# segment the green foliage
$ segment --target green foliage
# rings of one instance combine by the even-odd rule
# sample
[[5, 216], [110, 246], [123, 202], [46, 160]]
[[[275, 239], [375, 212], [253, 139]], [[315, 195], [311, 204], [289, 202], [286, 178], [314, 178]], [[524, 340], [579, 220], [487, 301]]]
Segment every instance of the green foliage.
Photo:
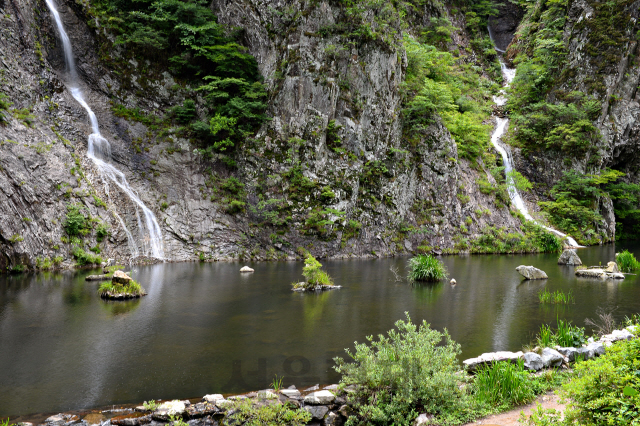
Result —
[[468, 239], [460, 236], [456, 244], [456, 249], [476, 254], [497, 253], [539, 253], [547, 252], [556, 253], [562, 251], [562, 242], [556, 235], [549, 232], [543, 228], [532, 222], [527, 221], [521, 226], [524, 233], [510, 232], [506, 229], [486, 226], [481, 229], [478, 236], [472, 239]]
[[563, 396], [568, 397], [569, 407], [565, 413], [565, 424], [596, 425], [637, 425], [640, 417], [640, 361], [640, 339], [619, 342], [608, 348], [605, 355], [575, 365], [575, 373], [573, 377], [562, 389]]
[[67, 204], [67, 212], [63, 223], [63, 227], [68, 235], [72, 237], [80, 235], [86, 235], [90, 229], [90, 224], [89, 219], [84, 212], [85, 210], [83, 206], [76, 204]]
[[278, 392], [283, 386], [283, 381], [284, 377], [278, 377], [277, 373], [272, 381], [271, 386], [271, 387], [274, 391]]
[[15, 243], [24, 241], [24, 239], [21, 235], [17, 234], [13, 234], [12, 236], [8, 238], [8, 240], [11, 244], [15, 244]]
[[572, 290], [565, 294], [562, 290], [557, 290], [553, 292], [549, 292], [549, 291], [545, 289], [538, 293], [539, 302], [542, 304], [575, 304], [575, 299], [572, 293]]
[[590, 174], [583, 174], [573, 169], [565, 172], [563, 178], [558, 181], [551, 191], [554, 201], [539, 203], [551, 223], [562, 231], [572, 235], [581, 244], [594, 244], [600, 241], [596, 234], [596, 226], [604, 220], [599, 212], [599, 202], [601, 198], [609, 197], [613, 199], [617, 216], [621, 216], [639, 202], [640, 185], [620, 183], [616, 182], [625, 174], [616, 170], [606, 169], [598, 175]]
[[97, 265], [101, 264], [104, 260], [100, 256], [85, 252], [81, 247], [75, 247], [72, 253], [75, 259], [76, 259], [77, 265], [81, 266], [88, 265]]
[[[219, 23], [206, 0], [140, 0], [133, 2], [125, 0], [99, 0], [94, 3], [98, 11], [106, 17], [102, 22], [116, 34], [116, 45], [123, 45], [132, 52], [149, 60], [160, 68], [167, 68], [177, 77], [200, 86], [197, 90], [203, 92], [211, 123], [209, 132], [202, 132], [202, 126], [197, 122], [192, 125], [192, 130], [205, 144], [204, 153], [231, 151], [248, 135], [253, 133], [268, 118], [264, 115], [266, 94], [258, 69], [257, 62], [239, 43], [242, 37], [240, 31], [229, 31]], [[196, 118], [196, 106], [194, 101], [186, 100], [182, 106], [174, 107], [173, 114], [178, 123], [187, 124]]]
[[39, 255], [36, 259], [36, 268], [42, 270], [48, 270], [52, 268], [53, 264], [52, 260], [48, 257], [39, 257]]
[[431, 282], [436, 282], [445, 279], [447, 276], [447, 270], [443, 263], [430, 254], [424, 254], [411, 258], [409, 261], [409, 271], [408, 278], [410, 282], [422, 281]]
[[632, 253], [627, 250], [625, 250], [616, 255], [616, 262], [620, 270], [620, 271], [628, 273], [636, 271], [640, 269], [640, 264]]
[[549, 325], [543, 324], [536, 338], [539, 346], [543, 348], [548, 347], [552, 347], [558, 345], [564, 347], [581, 347], [586, 341], [585, 333], [583, 328], [571, 325], [571, 323], [558, 318], [557, 323], [558, 325], [556, 331], [554, 332]]
[[110, 281], [103, 282], [99, 287], [98, 292], [99, 296], [106, 296], [110, 293], [111, 294], [124, 294], [134, 296], [140, 296], [144, 294], [145, 290], [141, 286], [141, 285], [134, 280], [130, 280], [127, 285]]
[[8, 122], [6, 110], [7, 112], [12, 104], [12, 102], [10, 102], [8, 96], [0, 91], [0, 124], [5, 124]]
[[186, 124], [190, 122], [196, 118], [196, 105], [194, 101], [190, 99], [186, 99], [183, 103], [183, 105], [174, 107], [172, 110], [177, 122], [182, 124]]
[[530, 379], [530, 373], [524, 370], [524, 361], [520, 358], [516, 364], [508, 362], [498, 362], [492, 365], [480, 369], [476, 375], [474, 383], [476, 390], [476, 395], [479, 400], [496, 407], [501, 406], [505, 408], [530, 402], [535, 396], [535, 388], [533, 383]]
[[[356, 391], [348, 396], [356, 414], [348, 419], [347, 425], [385, 425], [389, 424], [402, 425], [410, 425], [420, 412], [440, 416], [458, 416], [457, 423], [464, 423], [464, 418], [471, 415], [473, 404], [465, 389], [459, 386], [459, 366], [457, 356], [460, 352], [460, 346], [452, 340], [447, 332], [441, 333], [431, 329], [424, 320], [419, 326], [414, 325], [406, 312], [407, 321], [400, 320], [395, 323], [397, 330], [391, 329], [386, 336], [380, 334], [376, 341], [372, 335], [367, 337], [368, 343], [355, 343], [355, 353], [347, 348], [346, 353], [355, 362], [347, 363], [341, 358], [335, 358], [335, 370], [342, 375], [341, 382], [345, 385], [356, 385]], [[448, 420], [438, 424], [449, 424]]]
[[489, 142], [489, 126], [482, 124], [484, 119], [491, 113], [486, 100], [488, 98], [487, 89], [491, 85], [472, 69], [456, 63], [451, 53], [439, 51], [436, 47], [419, 43], [409, 36], [404, 36], [404, 44], [408, 59], [407, 77], [403, 87], [404, 108], [403, 112], [405, 132], [409, 138], [414, 138], [421, 133], [440, 116], [445, 125], [454, 137], [458, 146], [460, 156], [473, 160], [487, 150]]
[[307, 281], [308, 284], [312, 286], [330, 286], [334, 285], [332, 279], [326, 272], [322, 270], [322, 264], [314, 257], [310, 254], [307, 254], [305, 260], [305, 265], [303, 268], [303, 275]]
[[98, 243], [102, 242], [109, 234], [109, 229], [107, 225], [105, 223], [101, 222], [102, 223], [99, 223], [96, 229], [96, 238]]
[[248, 426], [304, 426], [311, 420], [312, 416], [309, 412], [301, 409], [289, 402], [284, 403], [276, 402], [263, 405], [254, 405], [250, 399], [236, 401], [226, 406], [227, 410], [227, 414], [222, 421], [222, 425], [229, 426], [242, 424]]
[[154, 400], [149, 400], [151, 401], [144, 401], [143, 406], [147, 411], [155, 411], [158, 407], [160, 404]]

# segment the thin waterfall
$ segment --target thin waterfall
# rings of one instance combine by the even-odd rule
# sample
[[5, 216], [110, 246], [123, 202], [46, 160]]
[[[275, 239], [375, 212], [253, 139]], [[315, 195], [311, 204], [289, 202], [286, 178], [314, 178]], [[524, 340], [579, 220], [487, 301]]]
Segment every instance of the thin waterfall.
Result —
[[[505, 169], [507, 188], [511, 202], [526, 219], [532, 221], [547, 230], [557, 235], [562, 238], [566, 238], [569, 245], [573, 247], [582, 247], [571, 237], [559, 231], [541, 224], [532, 217], [527, 208], [515, 184], [513, 176], [510, 172], [514, 171], [512, 154], [509, 146], [500, 141], [508, 126], [509, 119], [495, 116], [496, 122], [496, 126], [491, 136], [491, 142], [496, 149], [501, 155]], [[516, 73], [516, 69], [508, 68], [501, 55], [498, 55], [498, 57], [505, 82], [504, 88], [508, 88], [515, 77]], [[504, 106], [507, 102], [505, 90], [501, 90], [500, 95], [492, 97], [497, 106]], [[489, 34], [496, 50], [503, 53], [505, 52], [496, 47], [490, 27], [488, 27]]]
[[[80, 85], [70, 40], [66, 32], [55, 4], [52, 0], [45, 0], [55, 22], [62, 42], [69, 81], [67, 82], [68, 88], [73, 97], [86, 111], [90, 119], [93, 133], [88, 138], [88, 147], [87, 156], [93, 161], [105, 183], [105, 191], [108, 195], [108, 181], [112, 182], [124, 192], [135, 205], [141, 239], [143, 254], [160, 259], [164, 259], [163, 243], [161, 229], [154, 214], [141, 200], [129, 185], [124, 174], [111, 164], [111, 149], [109, 141], [101, 135], [97, 118], [85, 100]], [[114, 212], [125, 231], [132, 256], [137, 257], [139, 253], [137, 245], [121, 217]], [[142, 221], [138, 213], [138, 208], [143, 211], [144, 218]]]

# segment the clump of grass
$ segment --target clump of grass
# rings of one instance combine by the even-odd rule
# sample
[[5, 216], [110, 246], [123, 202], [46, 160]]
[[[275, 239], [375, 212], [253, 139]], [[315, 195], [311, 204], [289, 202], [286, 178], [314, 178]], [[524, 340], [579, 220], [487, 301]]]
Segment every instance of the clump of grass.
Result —
[[586, 342], [584, 327], [573, 326], [569, 321], [558, 319], [558, 326], [555, 332], [554, 332], [549, 325], [543, 324], [537, 336], [537, 343], [541, 348], [550, 347], [557, 345], [564, 347], [579, 347]]
[[633, 272], [640, 269], [640, 262], [638, 262], [634, 255], [627, 250], [624, 251], [616, 255], [616, 262], [619, 268], [622, 272], [626, 272], [628, 273]]
[[494, 407], [507, 405], [511, 406], [518, 405], [531, 401], [535, 396], [535, 388], [533, 383], [529, 378], [529, 372], [524, 370], [524, 362], [521, 358], [516, 364], [505, 362], [498, 362], [489, 367], [482, 368], [476, 375], [475, 379], [476, 393], [478, 399]]
[[100, 265], [103, 261], [102, 257], [98, 255], [94, 255], [86, 252], [80, 247], [76, 247], [72, 253], [76, 260], [78, 266], [91, 265]]
[[571, 290], [565, 294], [562, 290], [557, 290], [554, 292], [550, 292], [546, 289], [538, 293], [539, 302], [542, 304], [544, 303], [555, 304], [575, 304], [575, 299]]
[[124, 294], [133, 297], [137, 297], [146, 294], [144, 290], [139, 283], [134, 280], [130, 280], [128, 284], [114, 283], [113, 281], [107, 282], [103, 282], [100, 286], [98, 290], [98, 294], [102, 297], [107, 297], [111, 295], [120, 294]]
[[408, 278], [410, 282], [422, 281], [431, 282], [436, 282], [446, 278], [447, 276], [447, 271], [443, 263], [430, 254], [429, 254], [415, 256], [409, 260], [409, 271]]

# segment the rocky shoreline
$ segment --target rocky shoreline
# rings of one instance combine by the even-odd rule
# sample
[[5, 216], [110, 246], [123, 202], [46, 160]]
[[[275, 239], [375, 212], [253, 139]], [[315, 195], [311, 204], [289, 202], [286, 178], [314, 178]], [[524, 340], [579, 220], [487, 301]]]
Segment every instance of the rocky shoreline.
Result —
[[[140, 426], [144, 425], [153, 426], [221, 426], [225, 417], [234, 413], [235, 405], [240, 401], [250, 401], [253, 406], [263, 406], [273, 404], [282, 404], [293, 409], [304, 410], [312, 416], [308, 426], [339, 426], [345, 423], [352, 411], [347, 396], [357, 389], [353, 386], [342, 387], [334, 384], [327, 386], [316, 385], [301, 391], [294, 386], [283, 389], [268, 389], [236, 395], [208, 394], [200, 399], [173, 400], [160, 402], [151, 401], [143, 405], [99, 410], [90, 410], [61, 413], [33, 422], [23, 421], [14, 424], [18, 426]], [[582, 347], [554, 347], [538, 348], [525, 353], [504, 351], [488, 353], [462, 361], [464, 368], [471, 373], [485, 366], [500, 362], [523, 362], [525, 369], [535, 372], [545, 369], [560, 368], [567, 369], [579, 359], [585, 360], [604, 355], [608, 347], [619, 341], [634, 339], [639, 330], [638, 326], [630, 326], [602, 336], [596, 340], [591, 337]], [[28, 418], [37, 419], [37, 414]]]

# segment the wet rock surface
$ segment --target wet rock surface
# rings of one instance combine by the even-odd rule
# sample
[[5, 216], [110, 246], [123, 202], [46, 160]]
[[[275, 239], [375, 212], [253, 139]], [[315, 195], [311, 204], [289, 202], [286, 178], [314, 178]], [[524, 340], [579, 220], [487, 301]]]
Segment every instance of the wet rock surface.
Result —
[[525, 278], [525, 280], [539, 280], [548, 278], [547, 274], [543, 271], [537, 268], [530, 266], [521, 265], [516, 268], [517, 272]]
[[567, 249], [562, 252], [557, 264], [561, 265], [578, 266], [583, 264], [575, 249]]

